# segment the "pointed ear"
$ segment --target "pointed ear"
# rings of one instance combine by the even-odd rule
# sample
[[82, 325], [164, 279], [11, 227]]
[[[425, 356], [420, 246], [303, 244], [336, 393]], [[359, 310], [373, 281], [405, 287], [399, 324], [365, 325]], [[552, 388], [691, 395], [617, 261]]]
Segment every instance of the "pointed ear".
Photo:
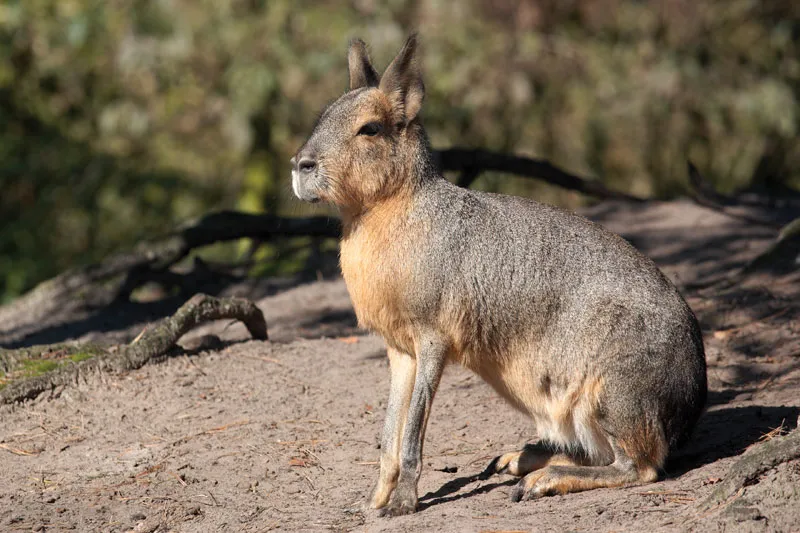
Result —
[[388, 96], [394, 110], [396, 121], [407, 125], [416, 117], [421, 108], [425, 92], [421, 74], [416, 61], [417, 41], [417, 35], [413, 34], [408, 39], [399, 53], [385, 71], [381, 79], [379, 88]]
[[350, 44], [348, 55], [350, 90], [354, 90], [364, 87], [377, 87], [379, 80], [378, 76], [370, 61], [365, 44], [361, 39], [353, 39]]

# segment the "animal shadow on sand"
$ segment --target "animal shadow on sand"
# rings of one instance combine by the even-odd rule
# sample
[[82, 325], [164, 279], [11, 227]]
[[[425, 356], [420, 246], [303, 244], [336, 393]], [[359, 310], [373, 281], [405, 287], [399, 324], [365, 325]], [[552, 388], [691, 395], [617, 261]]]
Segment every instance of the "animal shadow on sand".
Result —
[[495, 482], [482, 484], [466, 493], [458, 493], [461, 489], [474, 482], [488, 479], [484, 472], [472, 475], [459, 477], [447, 482], [435, 492], [430, 492], [419, 498], [419, 505], [418, 510], [421, 511], [429, 507], [470, 497], [489, 492], [499, 487], [506, 486], [512, 486], [519, 482], [516, 478]]
[[688, 443], [668, 459], [666, 466], [667, 477], [672, 478], [679, 477], [687, 472], [718, 460], [740, 454], [750, 446], [763, 440], [765, 435], [782, 426], [786, 432], [796, 428], [800, 408], [785, 406], [767, 406], [751, 405], [724, 407], [717, 409], [712, 408], [702, 416], [692, 437]]
[[[788, 431], [795, 427], [800, 408], [792, 407], [750, 406], [731, 407], [708, 410], [700, 419], [692, 437], [687, 444], [668, 459], [665, 469], [667, 479], [679, 477], [687, 472], [724, 458], [741, 454], [745, 449], [763, 439], [764, 435], [781, 426]], [[488, 475], [483, 472], [471, 475], [459, 477], [446, 482], [436, 491], [427, 493], [420, 498], [419, 511], [429, 507], [483, 494], [504, 486], [514, 486], [519, 480], [515, 478], [482, 484], [465, 493], [458, 493], [465, 487], [477, 481], [488, 479]]]

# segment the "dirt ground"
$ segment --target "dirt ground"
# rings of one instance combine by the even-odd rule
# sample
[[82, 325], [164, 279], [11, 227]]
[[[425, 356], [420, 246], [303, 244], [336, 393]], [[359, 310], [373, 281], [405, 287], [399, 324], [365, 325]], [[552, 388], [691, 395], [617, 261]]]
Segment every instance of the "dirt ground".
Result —
[[[362, 508], [377, 476], [378, 442], [388, 390], [388, 367], [381, 339], [358, 330], [344, 284], [339, 278], [305, 283], [270, 279], [224, 288], [219, 293], [243, 295], [257, 300], [268, 320], [271, 342], [250, 341], [243, 326], [226, 322], [207, 325], [186, 337], [215, 333], [226, 343], [221, 350], [185, 353], [123, 375], [98, 375], [20, 405], [0, 407], [0, 530], [5, 531], [204, 532], [227, 531], [604, 531], [800, 531], [800, 461], [787, 462], [769, 471], [728, 505], [703, 512], [699, 506], [745, 449], [795, 426], [800, 412], [800, 275], [761, 272], [727, 290], [687, 289], [690, 285], [725, 274], [765, 248], [775, 232], [684, 202], [637, 204], [603, 203], [586, 214], [622, 234], [655, 260], [683, 291], [702, 323], [709, 367], [710, 403], [689, 445], [669, 460], [665, 480], [643, 486], [598, 490], [519, 503], [508, 500], [516, 479], [503, 475], [479, 482], [475, 477], [493, 457], [536, 439], [530, 424], [476, 377], [460, 368], [448, 368], [434, 404], [426, 440], [424, 468], [420, 484], [421, 508], [415, 515], [386, 519]], [[176, 301], [88, 310], [67, 310], [44, 317], [13, 317], [0, 324], [0, 345], [17, 346], [70, 339], [116, 342], [132, 340], [149, 321], [175, 309]]]

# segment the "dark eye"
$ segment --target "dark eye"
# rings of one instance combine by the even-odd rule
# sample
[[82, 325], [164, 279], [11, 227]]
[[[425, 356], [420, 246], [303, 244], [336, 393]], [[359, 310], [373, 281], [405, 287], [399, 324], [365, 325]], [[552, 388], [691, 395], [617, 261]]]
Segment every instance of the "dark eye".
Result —
[[382, 131], [382, 125], [378, 122], [369, 122], [361, 127], [357, 135], [375, 136]]

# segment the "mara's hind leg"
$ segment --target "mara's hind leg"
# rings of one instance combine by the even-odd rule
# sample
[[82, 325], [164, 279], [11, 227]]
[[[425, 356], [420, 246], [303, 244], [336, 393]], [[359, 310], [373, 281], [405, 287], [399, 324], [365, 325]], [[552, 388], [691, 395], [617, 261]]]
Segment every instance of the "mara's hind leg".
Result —
[[589, 490], [594, 488], [615, 487], [656, 481], [658, 477], [658, 468], [663, 464], [665, 443], [662, 439], [649, 442], [616, 442], [610, 438], [615, 457], [612, 464], [604, 466], [575, 466], [550, 464], [543, 468], [527, 474], [517, 485], [512, 494], [512, 501], [532, 499], [544, 496]]
[[509, 474], [520, 477], [550, 465], [579, 465], [586, 464], [585, 459], [577, 454], [568, 454], [559, 452], [552, 446], [544, 442], [540, 441], [532, 444], [527, 444], [519, 451], [507, 453], [497, 457], [491, 461], [480, 477], [486, 479], [495, 474]]

